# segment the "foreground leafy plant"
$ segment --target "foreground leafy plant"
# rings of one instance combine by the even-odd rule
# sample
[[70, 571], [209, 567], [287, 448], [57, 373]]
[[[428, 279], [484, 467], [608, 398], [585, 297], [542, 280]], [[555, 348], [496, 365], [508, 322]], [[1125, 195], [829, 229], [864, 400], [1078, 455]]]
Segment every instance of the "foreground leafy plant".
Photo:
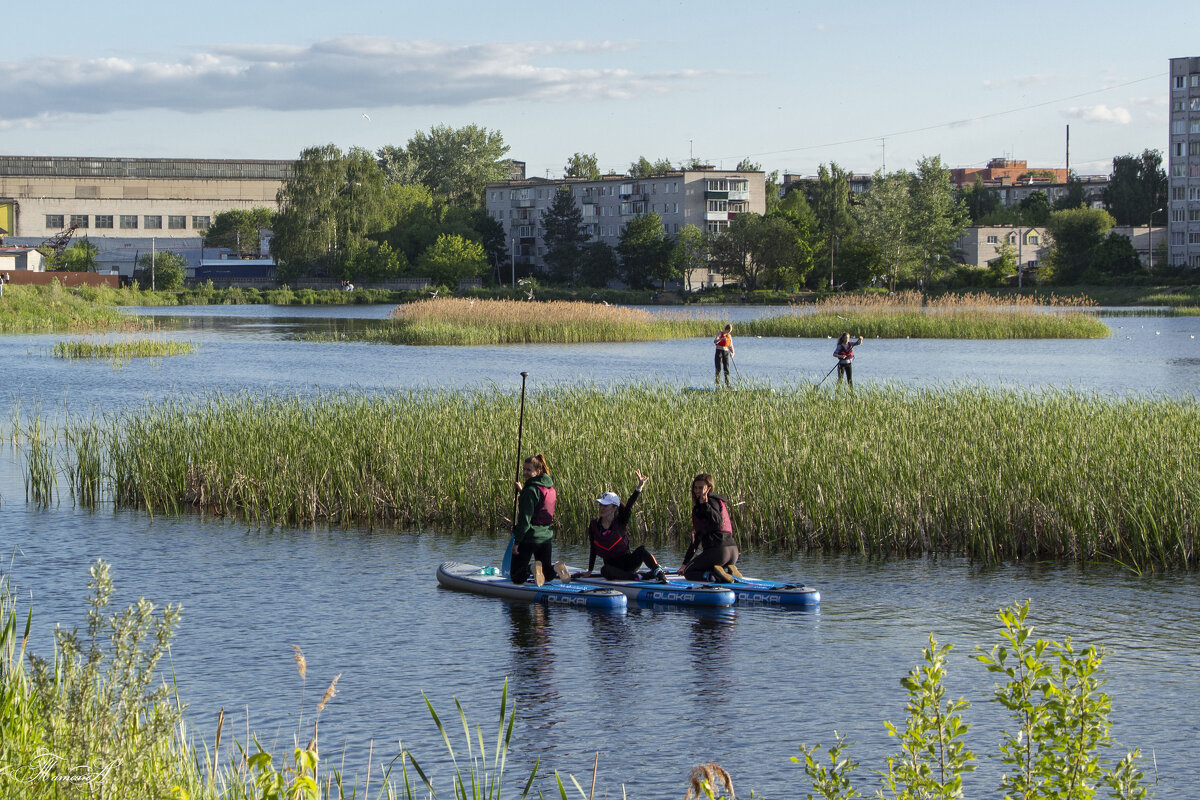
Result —
[[[999, 759], [1010, 768], [998, 786], [1004, 798], [1027, 800], [1094, 800], [1103, 786], [1115, 800], [1140, 800], [1148, 796], [1135, 749], [1114, 763], [1101, 757], [1101, 750], [1112, 747], [1110, 719], [1111, 700], [1102, 690], [1102, 649], [1092, 646], [1077, 652], [1069, 640], [1063, 643], [1033, 638], [1034, 628], [1027, 622], [1029, 602], [1002, 609], [997, 615], [1004, 642], [975, 657], [991, 672], [1007, 679], [995, 689], [993, 699], [1011, 712], [1017, 730], [1002, 734]], [[969, 728], [961, 716], [970, 706], [965, 700], [944, 703], [945, 658], [952, 646], [938, 646], [932, 635], [924, 655], [926, 666], [914, 669], [901, 683], [909, 693], [908, 716], [904, 732], [885, 722], [889, 734], [901, 738], [901, 754], [888, 759], [887, 769], [879, 772], [883, 787], [876, 796], [908, 800], [964, 797], [962, 775], [974, 769], [974, 756], [962, 740]], [[844, 756], [844, 739], [836, 734], [837, 744], [830, 749], [831, 768], [822, 767], [814, 757], [818, 748], [801, 745], [807, 775], [815, 791], [828, 800], [847, 800], [860, 795], [848, 779], [857, 764]]]

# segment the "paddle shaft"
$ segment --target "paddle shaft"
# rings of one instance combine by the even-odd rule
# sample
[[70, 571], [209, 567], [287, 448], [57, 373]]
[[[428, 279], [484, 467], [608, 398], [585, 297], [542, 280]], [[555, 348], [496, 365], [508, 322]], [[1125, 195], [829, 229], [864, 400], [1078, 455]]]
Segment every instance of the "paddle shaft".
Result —
[[835, 364], [827, 374], [822, 378], [820, 382], [818, 382], [817, 387], [820, 387], [821, 384], [823, 384], [824, 380], [828, 378], [833, 372], [837, 368], [838, 364]]
[[[521, 455], [522, 451], [523, 427], [523, 418], [524, 414], [526, 381], [528, 372], [521, 372], [522, 381], [519, 420], [517, 444], [516, 473], [516, 482], [520, 484], [523, 473], [523, 463]], [[519, 504], [519, 493], [514, 494], [513, 517], [513, 521], [515, 525]]]

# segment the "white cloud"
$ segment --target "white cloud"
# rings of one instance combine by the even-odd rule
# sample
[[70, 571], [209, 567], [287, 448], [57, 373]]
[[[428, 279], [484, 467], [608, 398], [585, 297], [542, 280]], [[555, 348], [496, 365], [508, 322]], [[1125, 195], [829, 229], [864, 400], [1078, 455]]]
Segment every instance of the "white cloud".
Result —
[[1064, 112], [1065, 116], [1090, 122], [1111, 123], [1124, 125], [1132, 122], [1132, 117], [1129, 111], [1122, 107], [1109, 108], [1106, 104], [1094, 105], [1096, 106], [1078, 107], [1072, 107]]
[[628, 69], [598, 66], [589, 68], [554, 66], [555, 59], [603, 58], [635, 47], [636, 43], [590, 42], [521, 42], [460, 45], [424, 40], [398, 40], [370, 35], [323, 39], [309, 46], [269, 44], [214, 47], [174, 61], [156, 61], [119, 58], [53, 58], [0, 62], [0, 122], [12, 123], [57, 114], [106, 114], [130, 110], [161, 109], [190, 112], [238, 109], [319, 110], [368, 107], [463, 106], [479, 103], [536, 100], [620, 99], [663, 92], [684, 82], [697, 82], [731, 72], [686, 70], [640, 74]]

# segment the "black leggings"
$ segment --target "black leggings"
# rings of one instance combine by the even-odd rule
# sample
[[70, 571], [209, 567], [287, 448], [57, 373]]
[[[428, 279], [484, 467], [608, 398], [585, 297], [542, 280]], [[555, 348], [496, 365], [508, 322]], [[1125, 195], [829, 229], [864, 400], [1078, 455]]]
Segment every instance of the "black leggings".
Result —
[[640, 566], [644, 565], [652, 570], [658, 566], [656, 559], [644, 546], [640, 546], [634, 550], [605, 560], [600, 572], [603, 577], [610, 580], [638, 580], [637, 570]]
[[852, 364], [848, 363], [844, 364], [840, 363], [837, 365], [838, 375], [838, 381], [841, 381], [844, 373], [848, 385], [852, 385]]
[[736, 545], [731, 545], [705, 549], [688, 565], [684, 573], [686, 579], [694, 581], [708, 581], [706, 574], [714, 565], [724, 566], [735, 564], [739, 556], [739, 551]]
[[730, 361], [730, 355], [728, 351], [719, 349], [715, 351], [714, 359], [715, 371], [715, 378], [719, 380], [723, 368], [726, 383], [729, 383]]
[[530, 567], [531, 561], [534, 557], [542, 564], [543, 576], [547, 582], [555, 576], [552, 560], [552, 540], [541, 543], [522, 543], [518, 545], [512, 556], [510, 567], [510, 575], [512, 583], [523, 584], [528, 580], [531, 573]]

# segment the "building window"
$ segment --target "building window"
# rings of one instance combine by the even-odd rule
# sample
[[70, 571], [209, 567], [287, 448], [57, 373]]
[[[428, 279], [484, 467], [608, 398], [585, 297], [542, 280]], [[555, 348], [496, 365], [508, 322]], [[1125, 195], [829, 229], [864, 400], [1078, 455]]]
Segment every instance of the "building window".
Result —
[[1189, 127], [1189, 133], [1200, 133], [1200, 119], [1190, 120]]
[[180, 215], [169, 215], [167, 225], [169, 229], [186, 229], [186, 216]]
[[143, 218], [144, 228], [149, 229], [162, 229], [162, 215], [145, 215]]
[[1186, 192], [1185, 187], [1180, 186], [1176, 186], [1171, 188], [1171, 200], [1186, 200]]
[[1185, 177], [1185, 164], [1173, 164], [1171, 167], [1171, 177]]
[[1173, 89], [1181, 89], [1185, 88], [1185, 76], [1174, 76]]
[[707, 211], [712, 212], [723, 212], [728, 211], [728, 201], [722, 200], [709, 200], [707, 203]]
[[[1189, 215], [1189, 221], [1200, 221], [1200, 209], [1192, 209], [1188, 211]], [[1182, 215], [1179, 220], [1182, 221]]]
[[722, 220], [706, 221], [706, 229], [709, 233], [718, 234], [724, 233], [728, 229], [729, 221]]
[[1029, 234], [1026, 238], [1026, 243], [1033, 245], [1038, 245], [1040, 242], [1040, 237], [1036, 234]]
[[1195, 156], [1200, 155], [1200, 141], [1193, 141], [1189, 142], [1189, 146], [1188, 151], [1190, 156]]
[[1174, 157], [1181, 157], [1185, 154], [1184, 146], [1184, 142], [1177, 142], [1173, 144], [1172, 149], [1172, 153]]
[[114, 219], [113, 215], [96, 215], [95, 220], [95, 228], [113, 229], [114, 225]]
[[46, 228], [51, 229], [62, 229], [64, 226], [64, 215], [58, 214], [51, 215], [46, 215]]
[[1195, 88], [1200, 87], [1200, 73], [1194, 73], [1190, 75], [1190, 87]]
[[1172, 120], [1171, 133], [1174, 135], [1184, 134], [1186, 131], [1187, 121], [1182, 119], [1177, 120]]
[[1171, 213], [1172, 221], [1179, 222], [1185, 221], [1185, 209], [1173, 209]]
[[88, 223], [89, 219], [88, 215], [70, 215], [70, 225], [79, 228], [87, 228], [89, 227]]
[[1188, 244], [1200, 244], [1200, 232], [1190, 232], [1188, 235]]
[[1185, 243], [1184, 238], [1184, 233], [1180, 231], [1176, 231], [1171, 233], [1172, 241], [1172, 245], [1182, 245]]
[[998, 236], [994, 235], [988, 235], [986, 239], [986, 244], [999, 244]]
[[211, 221], [209, 216], [192, 216], [192, 228], [199, 230], [205, 230], [210, 227]]
[[138, 229], [138, 219], [137, 215], [120, 215], [120, 227], [123, 229]]
[[1189, 102], [1189, 111], [1200, 111], [1200, 97], [1192, 97]]

